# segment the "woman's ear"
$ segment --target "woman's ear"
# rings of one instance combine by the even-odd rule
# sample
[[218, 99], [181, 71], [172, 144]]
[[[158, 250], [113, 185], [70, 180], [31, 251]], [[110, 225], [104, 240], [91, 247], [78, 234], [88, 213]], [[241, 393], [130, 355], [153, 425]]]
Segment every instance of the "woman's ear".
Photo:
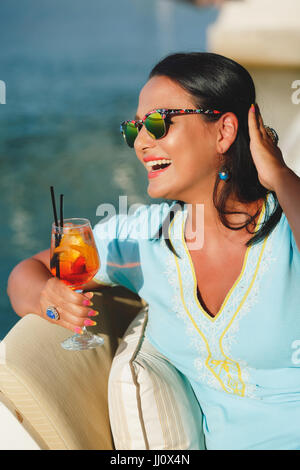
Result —
[[231, 113], [226, 113], [222, 115], [218, 122], [217, 143], [217, 149], [218, 153], [224, 154], [230, 147], [235, 140], [237, 134], [238, 128], [238, 120], [235, 114]]

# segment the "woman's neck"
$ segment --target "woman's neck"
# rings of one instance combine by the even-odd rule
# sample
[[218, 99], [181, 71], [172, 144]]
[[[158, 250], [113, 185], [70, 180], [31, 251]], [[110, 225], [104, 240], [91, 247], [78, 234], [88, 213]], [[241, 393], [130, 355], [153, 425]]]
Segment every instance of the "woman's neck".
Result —
[[[205, 244], [217, 247], [218, 245], [226, 240], [231, 243], [246, 241], [251, 237], [246, 228], [239, 230], [232, 230], [223, 225], [219, 217], [218, 212], [212, 201], [211, 197], [196, 203], [187, 203], [187, 207], [188, 213], [185, 226], [185, 239], [191, 243], [197, 239], [197, 243], [195, 246], [199, 247], [203, 246], [205, 239]], [[246, 221], [248, 217], [243, 214], [243, 212], [252, 216], [259, 212], [250, 228], [252, 231], [255, 227], [263, 205], [263, 199], [251, 203], [243, 204], [231, 198], [227, 201], [226, 210], [236, 212], [242, 212], [242, 214], [237, 214], [227, 215], [226, 217], [230, 225], [235, 226], [243, 225]]]

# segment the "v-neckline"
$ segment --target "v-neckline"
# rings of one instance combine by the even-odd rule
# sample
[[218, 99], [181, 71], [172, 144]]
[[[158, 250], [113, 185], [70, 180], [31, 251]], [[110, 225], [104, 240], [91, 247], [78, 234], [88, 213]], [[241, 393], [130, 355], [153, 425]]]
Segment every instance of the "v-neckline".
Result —
[[[185, 224], [187, 217], [187, 210], [185, 205], [184, 211], [184, 215], [182, 227], [182, 240], [185, 251], [189, 260], [193, 278], [194, 280], [194, 288], [193, 286], [195, 300], [197, 305], [199, 309], [204, 315], [207, 318], [212, 322], [214, 322], [219, 318], [237, 286], [240, 282], [246, 270], [248, 258], [251, 251], [254, 245], [248, 246], [245, 253], [241, 270], [237, 278], [227, 293], [224, 299], [218, 312], [213, 316], [206, 311], [199, 300], [197, 293], [198, 287], [194, 264], [193, 263], [185, 238]], [[267, 196], [267, 200], [264, 201], [257, 223], [253, 232], [257, 231], [263, 217], [265, 213], [266, 207], [266, 202], [268, 203], [269, 193]]]

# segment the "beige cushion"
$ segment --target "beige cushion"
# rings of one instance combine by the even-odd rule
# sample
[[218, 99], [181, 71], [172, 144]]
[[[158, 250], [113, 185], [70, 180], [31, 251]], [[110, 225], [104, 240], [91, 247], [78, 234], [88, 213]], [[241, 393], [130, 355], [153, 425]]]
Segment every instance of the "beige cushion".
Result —
[[0, 344], [0, 400], [14, 415], [42, 449], [113, 449], [113, 445], [109, 422], [107, 395], [107, 382], [112, 359], [121, 337], [131, 321], [142, 308], [142, 300], [123, 288], [104, 288], [93, 296], [94, 308], [100, 311], [100, 315], [96, 318], [99, 324], [90, 331], [101, 333], [105, 340], [104, 346], [93, 350], [75, 352], [62, 349], [59, 343], [69, 336], [72, 332], [32, 314], [27, 315], [18, 322]]
[[110, 364], [106, 349], [108, 345], [107, 340], [105, 346], [94, 350], [76, 352], [63, 350], [60, 346], [60, 342], [70, 335], [70, 331], [49, 322], [35, 315], [27, 315], [13, 328], [4, 340], [5, 350], [5, 359], [0, 366], [0, 389], [5, 397], [9, 398], [20, 418], [26, 422], [30, 423], [43, 449], [113, 449], [111, 437], [107, 431], [109, 424], [107, 409], [107, 381]]
[[204, 449], [204, 438], [202, 428], [202, 415], [201, 410], [190, 385], [186, 378], [161, 354], [145, 339], [144, 332], [147, 321], [147, 308], [136, 317], [127, 330], [114, 358], [109, 378], [109, 413], [115, 448], [119, 450], [160, 450], [169, 449], [173, 450]]
[[28, 427], [28, 423], [24, 421], [22, 415], [15, 409], [13, 405], [7, 401], [4, 395], [0, 391], [0, 450], [40, 450], [41, 448], [33, 437], [32, 432], [29, 432]]

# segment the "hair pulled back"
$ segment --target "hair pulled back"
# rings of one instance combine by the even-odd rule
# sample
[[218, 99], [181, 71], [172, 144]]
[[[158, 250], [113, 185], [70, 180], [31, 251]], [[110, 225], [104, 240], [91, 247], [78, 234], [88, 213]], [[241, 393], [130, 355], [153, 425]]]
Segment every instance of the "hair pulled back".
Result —
[[[163, 58], [150, 72], [149, 79], [155, 76], [166, 76], [174, 81], [190, 94], [196, 108], [204, 108], [221, 110], [221, 114], [213, 115], [201, 115], [201, 118], [210, 121], [218, 120], [223, 113], [230, 112], [234, 113], [238, 120], [238, 129], [236, 138], [226, 153], [222, 155], [224, 165], [230, 172], [230, 177], [221, 190], [217, 191], [220, 179], [217, 173], [213, 193], [213, 201], [223, 225], [232, 230], [239, 230], [246, 228], [250, 234], [255, 232], [250, 229], [259, 212], [252, 216], [246, 212], [231, 212], [226, 209], [226, 203], [229, 197], [233, 196], [242, 203], [250, 203], [263, 198], [265, 202], [268, 191], [259, 181], [258, 174], [250, 150], [250, 141], [248, 125], [248, 114], [250, 106], [256, 101], [255, 87], [250, 74], [245, 68], [236, 62], [219, 54], [204, 52], [192, 52], [190, 53], [176, 53]], [[245, 245], [249, 246], [259, 242], [273, 230], [279, 221], [282, 213], [282, 209], [277, 199], [275, 192], [272, 192], [275, 201], [275, 205], [271, 214], [266, 212], [265, 221]], [[247, 216], [246, 222], [242, 225], [236, 226], [231, 225], [226, 216], [230, 214], [242, 214]], [[159, 236], [164, 233], [167, 228], [163, 224], [159, 232]], [[166, 242], [172, 250], [171, 244], [166, 238]], [[176, 201], [183, 207], [183, 201]], [[173, 219], [174, 213], [169, 220]]]

